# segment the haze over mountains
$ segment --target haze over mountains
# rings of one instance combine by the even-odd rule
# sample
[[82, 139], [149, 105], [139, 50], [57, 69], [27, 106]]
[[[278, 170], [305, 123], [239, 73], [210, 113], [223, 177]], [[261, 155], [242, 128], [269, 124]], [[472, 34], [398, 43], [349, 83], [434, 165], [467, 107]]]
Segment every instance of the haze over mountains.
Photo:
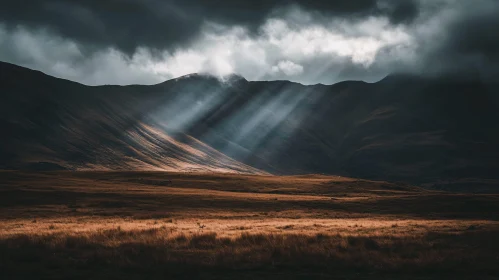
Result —
[[6, 63], [0, 63], [0, 123], [3, 135], [0, 141], [0, 169], [147, 170], [193, 171], [288, 174], [325, 173], [367, 178], [425, 183], [445, 180], [478, 179], [499, 179], [499, 119], [497, 86], [482, 83], [478, 80], [452, 77], [436, 79], [405, 75], [391, 75], [376, 83], [349, 81], [328, 86], [319, 84], [308, 86], [286, 81], [250, 82], [239, 76], [231, 76], [222, 81], [214, 77], [194, 74], [150, 86], [88, 86], [52, 77], [39, 72]]

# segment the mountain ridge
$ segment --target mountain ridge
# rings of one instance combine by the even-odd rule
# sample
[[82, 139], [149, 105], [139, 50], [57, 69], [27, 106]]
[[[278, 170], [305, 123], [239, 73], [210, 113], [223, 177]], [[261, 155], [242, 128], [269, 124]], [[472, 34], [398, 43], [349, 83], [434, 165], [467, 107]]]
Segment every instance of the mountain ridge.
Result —
[[[419, 183], [467, 178], [495, 178], [499, 169], [498, 132], [494, 124], [498, 119], [495, 88], [476, 81], [470, 81], [391, 75], [375, 83], [347, 81], [331, 85], [305, 85], [284, 81], [250, 81], [238, 79], [237, 83], [224, 83], [216, 78], [200, 79], [198, 75], [169, 80], [156, 85], [100, 86], [86, 86], [46, 75], [34, 77], [31, 72], [0, 63], [0, 88], [4, 102], [0, 122], [10, 134], [1, 144], [2, 166], [12, 165], [13, 161], [25, 162], [24, 150], [36, 150], [35, 154], [45, 154], [36, 149], [30, 138], [49, 146], [55, 156], [67, 154], [68, 148], [79, 150], [93, 150], [97, 145], [121, 151], [109, 168], [119, 168], [119, 161], [129, 157], [145, 162], [165, 161], [173, 152], [167, 149], [173, 142], [164, 140], [169, 135], [184, 135], [206, 145], [203, 149], [213, 149], [212, 155], [234, 165], [239, 172], [246, 168], [252, 172], [267, 172], [279, 174], [325, 173], [377, 179], [409, 181]], [[79, 155], [78, 161], [67, 155], [63, 161], [90, 165], [103, 160]], [[75, 128], [84, 128], [79, 137], [88, 138], [87, 142], [69, 137], [70, 133], [58, 127], [62, 126]], [[144, 127], [151, 128], [165, 136], [144, 136]], [[151, 153], [146, 147], [156, 141], [162, 142], [157, 152]], [[130, 140], [130, 130], [142, 140]], [[101, 135], [107, 135], [106, 141], [98, 140]], [[30, 137], [29, 129], [37, 132]], [[203, 161], [197, 161], [201, 169]]]

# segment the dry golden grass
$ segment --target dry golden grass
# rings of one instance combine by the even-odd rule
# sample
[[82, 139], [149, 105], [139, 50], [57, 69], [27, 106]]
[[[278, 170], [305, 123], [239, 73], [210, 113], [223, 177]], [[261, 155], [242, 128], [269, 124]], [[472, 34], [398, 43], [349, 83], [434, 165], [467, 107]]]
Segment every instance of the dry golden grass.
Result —
[[[442, 275], [477, 276], [483, 277], [497, 274], [497, 258], [498, 242], [490, 243], [496, 236], [496, 232], [476, 231], [459, 234], [444, 234], [429, 232], [421, 236], [394, 237], [389, 235], [381, 236], [354, 236], [318, 234], [314, 236], [290, 234], [242, 234], [236, 238], [218, 237], [216, 233], [205, 233], [189, 235], [173, 234], [167, 229], [160, 228], [136, 231], [128, 231], [117, 228], [110, 230], [101, 230], [91, 233], [81, 234], [61, 233], [37, 235], [17, 235], [0, 241], [3, 269], [11, 273], [8, 277], [23, 275], [61, 276], [75, 278], [81, 278], [80, 272], [89, 273], [88, 269], [102, 269], [99, 273], [103, 272], [126, 278], [120, 271], [128, 270], [138, 273], [150, 273], [154, 274], [169, 273], [182, 273], [183, 278], [189, 278], [203, 270], [215, 275], [221, 272], [237, 275], [237, 271], [281, 273], [290, 276], [297, 271], [303, 273], [307, 271], [312, 274], [320, 272], [326, 275], [348, 275], [352, 273], [367, 273], [381, 278], [387, 275], [402, 277], [433, 274]], [[188, 271], [191, 267], [199, 271]], [[21, 269], [16, 272], [13, 268]]]
[[294, 279], [310, 278], [423, 279], [483, 279], [499, 277], [499, 196], [437, 192], [398, 184], [325, 176], [291, 176], [287, 177], [209, 174], [96, 172], [23, 173], [19, 172], [0, 172], [0, 276], [5, 275], [4, 279], [125, 279], [170, 278], [191, 279], [195, 278]]

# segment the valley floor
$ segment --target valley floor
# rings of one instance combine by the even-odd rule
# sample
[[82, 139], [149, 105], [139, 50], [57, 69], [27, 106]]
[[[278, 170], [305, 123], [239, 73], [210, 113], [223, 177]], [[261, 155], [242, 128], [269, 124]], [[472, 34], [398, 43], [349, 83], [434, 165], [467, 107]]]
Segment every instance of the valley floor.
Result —
[[6, 171], [0, 173], [0, 279], [235, 279], [434, 279], [499, 279], [499, 194], [463, 194], [427, 190], [407, 185], [332, 176], [278, 176], [143, 172], [61, 172], [31, 173]]

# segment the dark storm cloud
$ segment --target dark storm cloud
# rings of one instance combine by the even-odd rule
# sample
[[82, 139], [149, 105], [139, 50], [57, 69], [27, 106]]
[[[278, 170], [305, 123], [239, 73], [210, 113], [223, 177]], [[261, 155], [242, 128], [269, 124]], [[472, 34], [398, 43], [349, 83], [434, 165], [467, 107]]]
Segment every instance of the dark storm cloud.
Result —
[[32, 28], [46, 28], [63, 37], [79, 42], [88, 49], [112, 46], [131, 55], [139, 47], [147, 47], [153, 49], [161, 49], [178, 47], [187, 44], [197, 35], [206, 20], [228, 25], [242, 25], [254, 32], [275, 9], [295, 4], [309, 11], [318, 11], [325, 16], [346, 17], [361, 17], [383, 15], [388, 16], [393, 23], [409, 23], [418, 15], [418, 4], [413, 0], [358, 0], [354, 1], [334, 0], [325, 1], [321, 0], [296, 1], [282, 0], [164, 0], [87, 0], [83, 1], [67, 0], [34, 0], [28, 1], [4, 0], [0, 10], [0, 20], [10, 28], [20, 25]]
[[8, 26], [20, 25], [38, 28], [47, 28], [61, 36], [71, 39], [88, 46], [97, 48], [110, 46], [118, 48], [128, 53], [133, 53], [138, 46], [161, 47], [174, 45], [179, 42], [184, 42], [189, 36], [197, 31], [200, 19], [184, 10], [177, 7], [171, 3], [161, 3], [157, 1], [143, 0], [114, 0], [100, 1], [96, 0], [76, 1], [61, 1], [35, 0], [33, 1], [10, 1], [6, 4], [2, 4], [0, 11], [0, 16]]
[[228, 73], [238, 73], [251, 80], [285, 79], [307, 84], [320, 83], [330, 84], [347, 79], [374, 81], [394, 72], [409, 72], [439, 76], [451, 73], [466, 76], [479, 76], [485, 80], [495, 80], [499, 72], [499, 0], [313, 0], [303, 1], [281, 0], [84, 0], [3, 0], [0, 6], [0, 60], [18, 64], [44, 71], [50, 74], [90, 84], [115, 83], [152, 83], [194, 72], [203, 72], [221, 76]]
[[[440, 6], [436, 19], [435, 34], [431, 37], [422, 36], [417, 38], [423, 50], [419, 54], [421, 64], [418, 70], [438, 75], [447, 74], [455, 74], [465, 76], [479, 76], [488, 81], [497, 80], [499, 73], [499, 1], [493, 0], [459, 1], [447, 0], [446, 5]], [[437, 17], [447, 18], [440, 21]]]

